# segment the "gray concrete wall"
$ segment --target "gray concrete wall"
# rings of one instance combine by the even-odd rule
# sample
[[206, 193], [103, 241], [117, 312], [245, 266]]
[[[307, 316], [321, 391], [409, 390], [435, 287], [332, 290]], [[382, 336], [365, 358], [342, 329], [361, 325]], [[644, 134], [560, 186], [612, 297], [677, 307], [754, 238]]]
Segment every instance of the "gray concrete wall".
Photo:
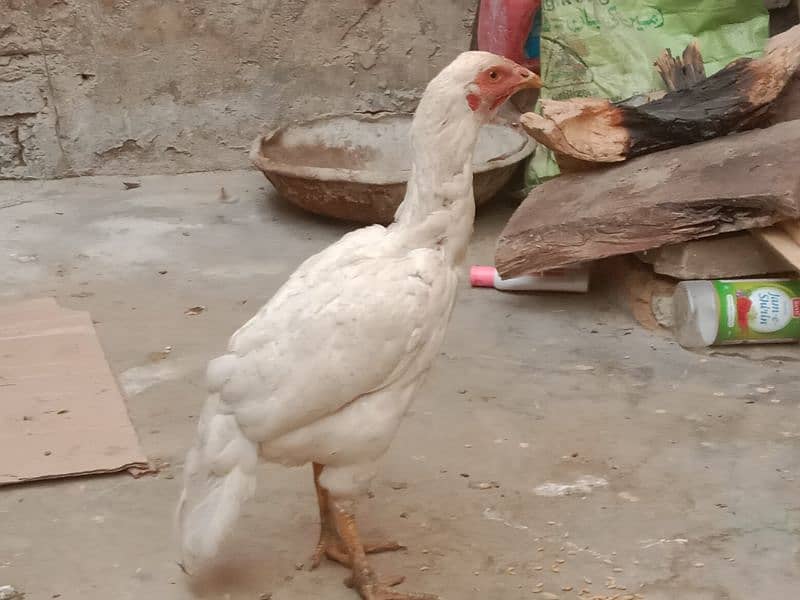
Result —
[[258, 131], [294, 118], [325, 112], [411, 109], [428, 78], [469, 44], [477, 0], [0, 0], [0, 178], [38, 178], [88, 174], [133, 174], [235, 168], [247, 165], [246, 150]]

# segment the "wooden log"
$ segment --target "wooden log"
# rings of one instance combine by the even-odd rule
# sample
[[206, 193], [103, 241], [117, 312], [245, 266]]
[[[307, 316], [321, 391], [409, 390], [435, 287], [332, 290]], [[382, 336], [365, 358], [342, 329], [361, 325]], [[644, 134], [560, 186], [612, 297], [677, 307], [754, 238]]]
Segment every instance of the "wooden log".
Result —
[[782, 257], [776, 255], [774, 251], [746, 231], [741, 231], [668, 245], [637, 254], [641, 260], [652, 265], [653, 269], [656, 273], [682, 280], [727, 278], [786, 273], [792, 269]]
[[542, 114], [526, 113], [519, 119], [527, 132], [539, 142], [553, 150], [563, 170], [578, 170], [592, 164], [620, 162], [644, 154], [701, 141], [752, 128], [764, 123], [769, 116], [771, 106], [800, 66], [800, 24], [771, 39], [762, 58], [736, 60], [711, 77], [698, 81], [696, 72], [688, 79], [695, 84], [669, 93], [660, 98], [643, 104], [639, 98], [618, 102], [595, 98], [560, 101], [548, 100], [541, 102]]
[[795, 220], [791, 221], [787, 221], [780, 223], [781, 228], [794, 240], [794, 242], [800, 245], [800, 220]]
[[778, 254], [791, 264], [795, 270], [800, 271], [800, 246], [784, 228], [777, 225], [775, 226], [753, 230], [753, 234], [759, 239], [770, 247]]
[[792, 265], [795, 270], [800, 271], [800, 220], [783, 221], [776, 225], [766, 228], [753, 230], [751, 233], [764, 244], [790, 264]]
[[536, 187], [515, 212], [499, 238], [495, 260], [501, 276], [505, 278], [619, 254], [630, 253], [725, 232], [764, 227], [785, 220], [800, 218], [800, 172], [797, 167], [800, 150], [800, 121], [791, 121], [774, 127], [726, 137], [641, 157], [611, 168], [564, 175]]
[[800, 119], [800, 71], [798, 71], [792, 79], [786, 86], [779, 98], [772, 105], [769, 123], [770, 125], [782, 122]]

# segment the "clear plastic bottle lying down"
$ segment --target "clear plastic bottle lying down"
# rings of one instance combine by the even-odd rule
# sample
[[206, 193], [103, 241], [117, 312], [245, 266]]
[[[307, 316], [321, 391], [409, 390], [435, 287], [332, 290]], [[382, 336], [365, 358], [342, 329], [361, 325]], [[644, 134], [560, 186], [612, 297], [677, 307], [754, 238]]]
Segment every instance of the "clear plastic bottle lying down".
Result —
[[796, 342], [800, 339], [800, 280], [782, 279], [748, 279], [740, 280], [687, 281], [679, 283], [673, 294], [674, 329], [677, 340], [683, 347], [692, 348], [731, 344]]

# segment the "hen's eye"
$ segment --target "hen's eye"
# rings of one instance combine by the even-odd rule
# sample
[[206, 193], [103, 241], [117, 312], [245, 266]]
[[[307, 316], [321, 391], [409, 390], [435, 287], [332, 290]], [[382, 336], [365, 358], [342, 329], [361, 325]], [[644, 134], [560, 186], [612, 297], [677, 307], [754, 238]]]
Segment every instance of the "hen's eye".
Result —
[[492, 80], [496, 80], [498, 77], [498, 72], [493, 70], [489, 72], [489, 76]]

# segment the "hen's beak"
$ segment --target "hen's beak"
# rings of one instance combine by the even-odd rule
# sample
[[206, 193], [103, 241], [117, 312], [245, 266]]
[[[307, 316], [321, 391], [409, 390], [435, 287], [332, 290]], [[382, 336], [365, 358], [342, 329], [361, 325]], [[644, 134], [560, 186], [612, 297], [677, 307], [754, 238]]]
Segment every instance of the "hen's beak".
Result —
[[535, 88], [537, 89], [542, 87], [542, 82], [540, 77], [531, 71], [523, 67], [517, 66], [515, 69], [514, 74], [517, 81], [514, 85], [514, 92], [524, 89]]

